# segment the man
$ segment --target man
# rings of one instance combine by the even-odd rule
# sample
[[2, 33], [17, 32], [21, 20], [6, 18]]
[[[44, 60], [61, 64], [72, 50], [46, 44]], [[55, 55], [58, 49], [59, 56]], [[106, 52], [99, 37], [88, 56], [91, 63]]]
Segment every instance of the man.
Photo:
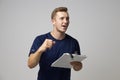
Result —
[[[80, 49], [78, 41], [69, 35], [65, 33], [68, 27], [69, 23], [69, 15], [66, 7], [57, 7], [59, 8], [55, 8], [51, 15], [51, 19], [53, 26], [53, 30], [51, 32], [41, 35], [37, 36], [34, 41], [29, 54], [28, 65], [29, 68], [33, 68], [37, 65], [39, 64], [40, 68], [38, 73], [38, 77], [37, 80], [70, 80], [71, 72], [71, 70], [70, 69], [62, 68], [51, 67], [51, 64], [61, 56], [64, 54], [62, 53], [71, 53], [71, 54], [77, 51], [79, 55], [80, 53]], [[83, 63], [74, 61], [70, 63], [75, 71], [79, 71], [82, 67], [82, 64]]]

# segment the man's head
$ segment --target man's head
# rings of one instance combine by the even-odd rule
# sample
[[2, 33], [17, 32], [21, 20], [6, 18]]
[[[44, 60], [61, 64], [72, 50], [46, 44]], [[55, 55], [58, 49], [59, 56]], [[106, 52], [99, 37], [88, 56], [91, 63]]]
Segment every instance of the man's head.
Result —
[[54, 27], [54, 30], [61, 32], [66, 32], [67, 28], [69, 24], [69, 18], [68, 9], [65, 7], [57, 7], [59, 8], [55, 8], [52, 13], [51, 15], [51, 19]]
[[55, 8], [52, 13], [51, 15], [51, 19], [53, 19], [56, 15], [57, 12], [64, 12], [69, 13], [67, 11], [69, 10], [65, 7], [57, 7], [59, 8]]

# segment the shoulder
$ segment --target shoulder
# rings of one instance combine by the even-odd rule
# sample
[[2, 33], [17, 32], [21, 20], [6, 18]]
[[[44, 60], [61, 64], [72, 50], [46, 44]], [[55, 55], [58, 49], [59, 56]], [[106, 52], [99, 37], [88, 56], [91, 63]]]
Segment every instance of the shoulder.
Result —
[[76, 38], [75, 38], [70, 35], [66, 34], [66, 38], [73, 41], [78, 42]]
[[67, 34], [66, 37], [68, 42], [72, 42], [71, 43], [78, 46], [79, 45], [79, 41], [75, 38]]
[[39, 41], [41, 42], [42, 40], [42, 42], [48, 37], [49, 33], [44, 33], [46, 34], [42, 34], [35, 37], [34, 41], [40, 42]]
[[46, 34], [43, 34], [36, 36], [36, 39], [44, 39], [48, 37], [49, 33], [44, 33]]

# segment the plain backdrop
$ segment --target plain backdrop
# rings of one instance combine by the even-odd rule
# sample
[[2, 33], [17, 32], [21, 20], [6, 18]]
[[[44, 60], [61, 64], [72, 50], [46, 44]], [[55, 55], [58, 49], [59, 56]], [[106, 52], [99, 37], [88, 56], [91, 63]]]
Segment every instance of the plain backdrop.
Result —
[[0, 80], [36, 80], [37, 76], [38, 66], [37, 67], [33, 69], [28, 69], [27, 64], [28, 54], [33, 41], [36, 36], [49, 32], [52, 30], [52, 26], [50, 18], [51, 13], [53, 9], [60, 6], [64, 6], [68, 7], [70, 16], [70, 24], [68, 29], [67, 32], [69, 34], [78, 40], [81, 48], [81, 51], [83, 55], [87, 55], [87, 59], [83, 61], [83, 68], [81, 71], [77, 71], [77, 72], [72, 69], [72, 73], [71, 80], [120, 80], [120, 0], [0, 0]]

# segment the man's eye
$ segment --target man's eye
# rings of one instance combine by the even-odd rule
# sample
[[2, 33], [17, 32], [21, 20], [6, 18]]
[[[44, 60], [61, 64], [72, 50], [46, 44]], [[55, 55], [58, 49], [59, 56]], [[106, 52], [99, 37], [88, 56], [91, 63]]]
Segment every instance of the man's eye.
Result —
[[66, 20], [69, 20], [69, 17], [67, 17]]
[[65, 18], [62, 18], [64, 17], [60, 18], [62, 20]]

